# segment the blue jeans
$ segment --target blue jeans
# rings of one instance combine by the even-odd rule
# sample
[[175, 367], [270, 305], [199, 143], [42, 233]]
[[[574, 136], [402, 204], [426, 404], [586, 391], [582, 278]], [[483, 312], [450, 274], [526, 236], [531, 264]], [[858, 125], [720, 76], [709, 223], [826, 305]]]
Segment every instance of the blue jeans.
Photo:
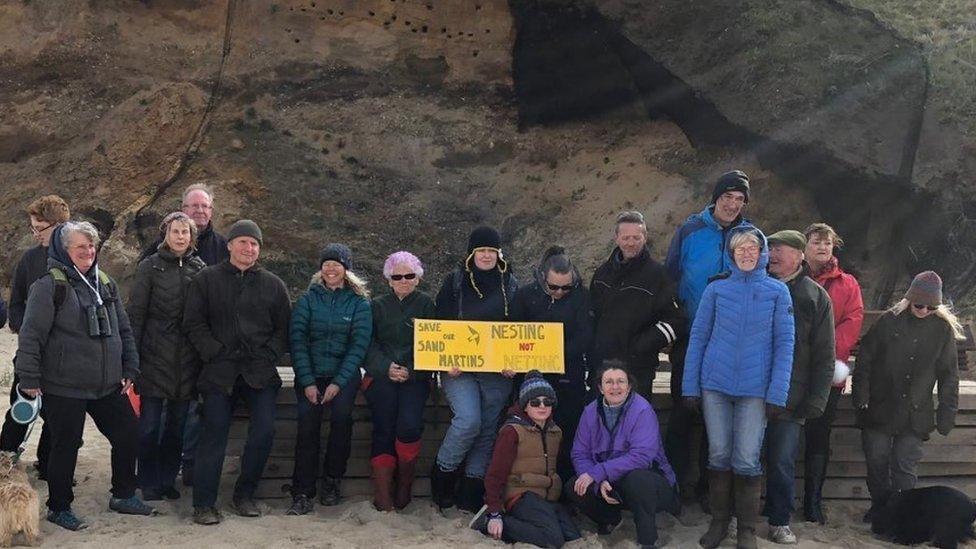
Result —
[[233, 416], [234, 404], [242, 397], [247, 403], [249, 410], [248, 434], [240, 465], [240, 473], [234, 489], [234, 497], [252, 497], [262, 474], [273, 444], [278, 384], [258, 389], [252, 388], [239, 376], [230, 395], [220, 392], [204, 393], [201, 408], [201, 433], [195, 462], [193, 507], [215, 507], [229, 432]]
[[189, 404], [182, 436], [182, 460], [184, 469], [188, 468], [192, 469], [200, 436], [200, 403], [196, 400], [192, 400]]
[[766, 508], [769, 525], [774, 526], [787, 526], [790, 522], [790, 516], [794, 508], [795, 487], [794, 483], [795, 467], [802, 425], [793, 421], [781, 420], [770, 420], [766, 429], [766, 459], [767, 467], [766, 490]]
[[706, 390], [702, 391], [702, 404], [709, 445], [709, 469], [720, 471], [733, 470], [735, 474], [742, 476], [761, 476], [763, 472], [760, 460], [766, 422], [764, 398], [755, 397], [734, 397], [717, 391]]
[[183, 430], [190, 401], [176, 401], [155, 397], [142, 397], [139, 424], [138, 480], [140, 488], [144, 490], [157, 490], [173, 486], [181, 464]]
[[364, 394], [371, 410], [373, 427], [371, 457], [386, 455], [396, 456], [396, 440], [405, 443], [413, 443], [420, 440], [424, 429], [424, 409], [430, 390], [430, 377], [422, 372], [418, 372], [418, 378], [401, 383], [395, 383], [387, 379], [374, 379]]
[[441, 379], [442, 387], [454, 415], [437, 454], [436, 462], [442, 471], [455, 471], [466, 458], [465, 477], [484, 478], [491, 455], [498, 428], [498, 423], [502, 410], [509, 401], [513, 382], [500, 374], [490, 373], [462, 373], [455, 378], [443, 373]]

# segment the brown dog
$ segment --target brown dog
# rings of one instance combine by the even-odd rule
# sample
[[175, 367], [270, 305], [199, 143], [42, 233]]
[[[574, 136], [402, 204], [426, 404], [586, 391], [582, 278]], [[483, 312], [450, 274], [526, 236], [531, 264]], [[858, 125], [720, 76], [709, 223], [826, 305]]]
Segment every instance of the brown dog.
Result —
[[37, 493], [30, 485], [26, 472], [16, 465], [16, 454], [8, 452], [0, 452], [0, 547], [10, 547], [14, 537], [17, 533], [22, 533], [26, 544], [33, 546], [39, 545], [39, 501]]

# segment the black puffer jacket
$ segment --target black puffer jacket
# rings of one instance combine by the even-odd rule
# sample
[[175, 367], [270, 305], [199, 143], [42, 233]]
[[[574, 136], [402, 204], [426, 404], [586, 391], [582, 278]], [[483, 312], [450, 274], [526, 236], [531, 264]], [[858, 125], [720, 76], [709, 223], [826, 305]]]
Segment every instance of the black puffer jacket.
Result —
[[166, 247], [160, 247], [158, 252], [143, 260], [138, 266], [127, 310], [140, 356], [141, 373], [136, 382], [136, 388], [141, 395], [175, 400], [186, 400], [194, 397], [196, 380], [200, 369], [199, 356], [182, 331], [183, 310], [189, 283], [192, 277], [205, 267], [204, 261], [194, 254], [183, 257], [176, 256]]

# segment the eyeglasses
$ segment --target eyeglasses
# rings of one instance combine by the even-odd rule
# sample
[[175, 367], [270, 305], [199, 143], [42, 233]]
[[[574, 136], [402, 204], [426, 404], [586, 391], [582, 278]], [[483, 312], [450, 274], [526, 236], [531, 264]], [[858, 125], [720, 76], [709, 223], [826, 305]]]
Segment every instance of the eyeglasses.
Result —
[[920, 304], [914, 303], [913, 302], [912, 307], [918, 310], [922, 310], [935, 311], [938, 309], [938, 306], [934, 307]]
[[416, 273], [408, 273], [406, 274], [394, 274], [390, 275], [390, 279], [394, 281], [399, 281], [404, 279], [408, 280], [412, 280], [417, 277]]
[[183, 204], [182, 207], [183, 209], [194, 210], [200, 210], [207, 211], [212, 209], [212, 205], [208, 204], [195, 203], [193, 204]]
[[539, 407], [553, 407], [555, 404], [555, 400], [549, 398], [543, 397], [533, 398], [527, 402], [528, 407], [538, 408]]
[[760, 246], [740, 246], [734, 249], [734, 253], [744, 255], [758, 255], [760, 251]]
[[573, 285], [558, 285], [547, 283], [548, 290], [555, 292], [556, 291], [568, 292], [573, 289]]
[[30, 229], [31, 231], [34, 235], [38, 235], [50, 228], [54, 226], [54, 224], [49, 224], [39, 229], [34, 227], [33, 225], [30, 225]]

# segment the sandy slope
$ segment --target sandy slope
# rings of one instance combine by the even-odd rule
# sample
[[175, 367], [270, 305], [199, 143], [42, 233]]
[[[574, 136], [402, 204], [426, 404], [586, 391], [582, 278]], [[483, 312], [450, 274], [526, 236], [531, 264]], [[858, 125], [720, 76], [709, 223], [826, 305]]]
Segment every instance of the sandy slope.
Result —
[[[436, 512], [427, 500], [417, 500], [404, 513], [386, 514], [375, 511], [367, 500], [358, 498], [332, 509], [318, 508], [314, 517], [286, 517], [284, 499], [261, 504], [266, 516], [256, 519], [244, 519], [233, 515], [225, 507], [225, 520], [220, 526], [207, 528], [194, 525], [190, 520], [189, 490], [184, 490], [184, 498], [175, 503], [164, 502], [159, 505], [162, 515], [150, 518], [123, 517], [107, 510], [109, 479], [109, 446], [89, 420], [84, 445], [80, 452], [76, 476], [78, 484], [74, 509], [91, 522], [90, 528], [80, 533], [72, 533], [42, 521], [44, 546], [55, 547], [207, 546], [216, 547], [330, 547], [339, 548], [393, 546], [400, 548], [438, 547], [503, 547], [467, 528], [468, 516], [455, 511], [448, 512], [446, 517]], [[848, 548], [875, 548], [891, 546], [872, 539], [866, 526], [859, 522], [864, 506], [844, 503], [830, 505], [832, 524], [825, 528], [799, 523], [793, 528], [800, 539], [799, 548], [843, 547]], [[707, 517], [695, 509], [676, 519], [668, 515], [659, 515], [658, 523], [667, 539], [667, 547], [697, 547], [697, 537], [706, 529]], [[572, 548], [635, 548], [633, 525], [626, 523], [608, 538], [598, 538], [591, 524], [584, 524], [585, 538], [566, 546]], [[0, 374], [8, 371], [16, 342], [15, 337], [5, 331], [0, 338]], [[227, 502], [233, 479], [225, 478], [221, 502]], [[26, 454], [32, 462], [38, 435], [35, 431]], [[37, 483], [42, 502], [46, 496], [46, 485]], [[760, 541], [760, 547], [778, 547], [767, 541]], [[8, 407], [5, 399], [0, 406], [0, 413]], [[735, 546], [728, 540], [724, 546]]]

